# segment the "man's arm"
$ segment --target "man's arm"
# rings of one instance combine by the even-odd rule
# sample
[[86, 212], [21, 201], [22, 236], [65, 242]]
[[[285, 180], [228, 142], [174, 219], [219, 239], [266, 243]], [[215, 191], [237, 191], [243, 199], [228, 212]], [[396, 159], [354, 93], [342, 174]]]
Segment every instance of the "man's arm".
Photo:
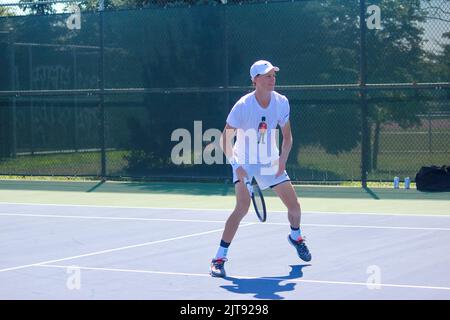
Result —
[[222, 149], [225, 155], [228, 160], [232, 159], [234, 155], [233, 152], [233, 146], [232, 142], [235, 135], [236, 129], [227, 123], [222, 133], [220, 140], [220, 146]]
[[233, 139], [236, 133], [236, 128], [232, 127], [227, 123], [222, 133], [220, 140], [220, 145], [226, 157], [230, 163], [232, 167], [236, 170], [236, 174], [239, 180], [239, 181], [243, 182], [246, 176], [247, 178], [247, 173], [241, 165], [237, 163], [236, 159], [234, 158], [233, 147]]
[[281, 128], [283, 138], [281, 154], [279, 160], [279, 166], [278, 170], [276, 174], [276, 177], [280, 176], [284, 171], [286, 167], [286, 163], [288, 159], [293, 143], [293, 139], [291, 130], [290, 121], [287, 121], [287, 122], [285, 126]]

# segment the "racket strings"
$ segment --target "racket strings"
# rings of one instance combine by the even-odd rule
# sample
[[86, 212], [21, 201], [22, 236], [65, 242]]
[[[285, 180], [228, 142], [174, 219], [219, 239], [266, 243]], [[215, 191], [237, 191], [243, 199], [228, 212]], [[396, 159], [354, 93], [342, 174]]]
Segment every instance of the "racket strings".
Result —
[[263, 201], [260, 195], [260, 194], [259, 190], [254, 190], [254, 195], [255, 205], [258, 211], [258, 212], [262, 213], [264, 209], [263, 205]]

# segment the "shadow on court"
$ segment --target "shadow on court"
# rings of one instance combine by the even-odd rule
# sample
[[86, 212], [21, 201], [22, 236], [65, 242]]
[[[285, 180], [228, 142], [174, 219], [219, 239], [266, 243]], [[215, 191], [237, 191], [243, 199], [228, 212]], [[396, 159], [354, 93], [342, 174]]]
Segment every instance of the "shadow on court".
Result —
[[264, 277], [251, 279], [242, 279], [231, 277], [226, 277], [223, 279], [232, 282], [232, 285], [219, 286], [233, 293], [244, 294], [254, 294], [254, 298], [261, 299], [269, 299], [278, 300], [285, 299], [278, 294], [282, 292], [292, 291], [295, 289], [296, 283], [288, 283], [281, 285], [281, 281], [303, 278], [302, 268], [306, 267], [311, 265], [309, 264], [303, 265], [290, 265], [291, 270], [287, 276]]
[[[233, 183], [192, 182], [128, 182], [94, 181], [85, 182], [71, 181], [54, 181], [0, 180], [0, 190], [20, 190], [43, 191], [61, 191], [76, 192], [99, 193], [122, 193], [178, 195], [225, 196], [234, 196], [236, 191]], [[449, 192], [421, 192], [413, 189], [371, 188], [331, 186], [296, 186], [296, 191], [298, 195], [304, 198], [368, 199], [376, 200], [391, 199], [395, 199], [404, 200], [409, 199], [450, 200]], [[263, 192], [266, 197], [277, 197], [273, 191], [268, 190]]]

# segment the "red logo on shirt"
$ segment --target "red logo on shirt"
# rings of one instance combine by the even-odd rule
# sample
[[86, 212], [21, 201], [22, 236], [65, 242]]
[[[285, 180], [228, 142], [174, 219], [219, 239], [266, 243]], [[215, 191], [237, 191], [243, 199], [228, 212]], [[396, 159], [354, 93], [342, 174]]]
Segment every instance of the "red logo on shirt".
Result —
[[262, 121], [259, 123], [258, 128], [258, 133], [259, 135], [258, 140], [258, 144], [260, 143], [265, 144], [265, 138], [267, 130], [267, 124], [265, 121], [265, 117], [262, 117]]

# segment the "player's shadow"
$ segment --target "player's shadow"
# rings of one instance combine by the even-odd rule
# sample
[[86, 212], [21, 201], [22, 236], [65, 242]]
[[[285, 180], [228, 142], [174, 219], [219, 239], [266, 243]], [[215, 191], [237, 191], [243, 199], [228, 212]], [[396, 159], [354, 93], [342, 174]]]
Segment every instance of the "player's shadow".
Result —
[[297, 279], [302, 278], [303, 274], [302, 269], [305, 267], [310, 266], [310, 264], [305, 264], [303, 265], [290, 265], [291, 269], [288, 275], [281, 276], [254, 278], [249, 279], [245, 278], [225, 277], [224, 279], [228, 281], [232, 281], [232, 285], [224, 285], [220, 287], [234, 293], [245, 294], [254, 294], [254, 298], [261, 299], [267, 299], [280, 300], [284, 298], [277, 293], [291, 291], [295, 290], [296, 283], [289, 283], [281, 284], [282, 281]]

